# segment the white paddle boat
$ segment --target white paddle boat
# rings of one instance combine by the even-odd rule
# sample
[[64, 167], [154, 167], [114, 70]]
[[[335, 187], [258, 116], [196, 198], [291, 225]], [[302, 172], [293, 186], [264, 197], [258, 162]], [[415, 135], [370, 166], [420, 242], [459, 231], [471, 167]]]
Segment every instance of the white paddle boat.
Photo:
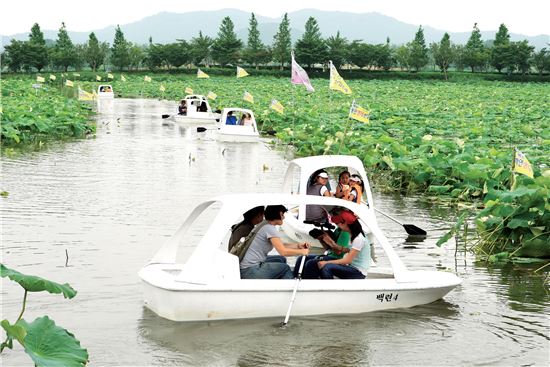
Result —
[[[176, 321], [190, 321], [236, 319], [268, 317], [283, 317], [287, 311], [293, 290], [297, 289], [291, 315], [352, 314], [399, 308], [406, 308], [429, 303], [441, 298], [462, 282], [453, 273], [438, 271], [411, 271], [404, 265], [378, 226], [372, 210], [366, 206], [339, 199], [308, 195], [272, 194], [237, 194], [220, 196], [204, 202], [195, 208], [177, 231], [139, 272], [143, 287], [145, 305], [161, 317]], [[289, 208], [310, 205], [321, 205], [329, 210], [335, 207], [347, 208], [358, 216], [368, 237], [377, 251], [378, 266], [369, 270], [365, 279], [300, 280], [254, 279], [240, 279], [239, 258], [227, 252], [227, 243], [232, 225], [239, 221], [247, 210], [260, 205], [275, 205], [284, 204]]]
[[213, 112], [207, 98], [201, 95], [187, 95], [184, 99], [186, 104], [187, 110], [186, 114], [182, 115], [178, 114], [170, 115], [163, 115], [162, 118], [169, 118], [174, 121], [183, 124], [216, 124], [220, 117], [220, 114]]
[[[364, 167], [360, 159], [356, 156], [336, 155], [325, 155], [321, 156], [314, 156], [294, 159], [290, 163], [285, 174], [283, 185], [283, 193], [288, 193], [302, 195], [307, 195], [307, 189], [314, 179], [313, 175], [321, 170], [327, 170], [334, 173], [333, 180], [328, 184], [333, 190], [336, 186], [339, 172], [346, 170], [352, 175], [358, 175], [363, 184], [361, 203], [370, 214], [374, 215], [375, 210], [379, 213], [402, 225], [409, 235], [425, 236], [426, 232], [420, 228], [410, 224], [403, 224], [391, 217], [375, 208], [369, 181]], [[289, 237], [296, 241], [305, 241], [320, 247], [320, 243], [309, 235], [308, 232], [316, 226], [306, 219], [306, 208], [304, 204], [293, 208], [289, 208], [289, 212], [282, 228]]]
[[100, 85], [98, 86], [97, 95], [98, 99], [110, 99], [114, 98], [114, 93], [113, 89], [111, 85]]
[[221, 116], [219, 128], [216, 135], [216, 139], [219, 141], [232, 142], [255, 142], [259, 141], [259, 134], [254, 114], [251, 110], [240, 108], [224, 108]]

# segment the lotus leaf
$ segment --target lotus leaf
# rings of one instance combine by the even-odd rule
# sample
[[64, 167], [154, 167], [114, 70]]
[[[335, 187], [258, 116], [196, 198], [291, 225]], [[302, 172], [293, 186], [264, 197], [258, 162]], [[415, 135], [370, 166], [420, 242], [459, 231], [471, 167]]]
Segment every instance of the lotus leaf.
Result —
[[79, 342], [72, 333], [56, 325], [54, 321], [45, 316], [36, 319], [32, 322], [28, 323], [23, 319], [19, 320], [16, 325], [23, 328], [27, 332], [21, 344], [25, 349], [26, 353], [31, 357], [37, 366], [64, 366], [71, 367], [86, 366], [88, 359], [88, 354], [87, 350], [81, 347]]
[[68, 283], [61, 284], [51, 281], [35, 276], [25, 275], [17, 271], [8, 268], [2, 264], [0, 264], [0, 277], [6, 277], [18, 283], [26, 290], [30, 292], [37, 292], [46, 291], [50, 293], [57, 294], [62, 293], [65, 298], [73, 298], [77, 293]]

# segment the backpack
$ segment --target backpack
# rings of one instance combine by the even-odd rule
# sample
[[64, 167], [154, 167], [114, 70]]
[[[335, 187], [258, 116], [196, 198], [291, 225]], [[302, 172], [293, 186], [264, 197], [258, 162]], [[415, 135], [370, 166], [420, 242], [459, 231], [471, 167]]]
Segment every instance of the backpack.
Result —
[[244, 237], [244, 242], [243, 238], [233, 246], [229, 252], [231, 254], [238, 256], [239, 260], [239, 264], [242, 261], [251, 244], [256, 236], [257, 232], [268, 222], [264, 220], [255, 227], [248, 235], [249, 236]]

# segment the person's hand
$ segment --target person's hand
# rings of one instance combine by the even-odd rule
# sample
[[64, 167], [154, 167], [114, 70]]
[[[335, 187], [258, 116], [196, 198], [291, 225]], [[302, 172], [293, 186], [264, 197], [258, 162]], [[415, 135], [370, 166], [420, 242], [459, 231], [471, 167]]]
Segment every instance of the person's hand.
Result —
[[310, 250], [308, 249], [310, 248], [304, 248], [306, 249], [302, 249], [302, 255], [306, 256], [308, 255]]
[[325, 261], [319, 261], [318, 264], [319, 269], [322, 269], [325, 265], [327, 262]]

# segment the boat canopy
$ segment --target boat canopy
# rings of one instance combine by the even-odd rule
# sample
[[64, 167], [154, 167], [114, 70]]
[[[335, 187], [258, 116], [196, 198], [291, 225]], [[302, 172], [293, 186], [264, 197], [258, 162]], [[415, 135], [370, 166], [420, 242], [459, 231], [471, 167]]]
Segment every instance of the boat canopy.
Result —
[[[353, 211], [367, 227], [366, 230], [371, 232], [376, 242], [386, 254], [392, 268], [396, 281], [407, 282], [407, 270], [378, 226], [373, 212], [367, 206], [335, 198], [307, 195], [278, 194], [236, 194], [219, 196], [204, 202], [196, 207], [177, 231], [152, 258], [149, 264], [175, 264], [179, 246], [192, 227], [193, 223], [203, 212], [216, 203], [220, 206], [219, 210], [183, 267], [177, 278], [178, 281], [199, 284], [206, 284], [210, 281], [238, 277], [238, 261], [234, 255], [222, 250], [223, 243], [233, 224], [241, 220], [243, 213], [254, 207], [262, 205], [284, 205], [288, 207], [294, 207], [298, 205], [321, 205], [329, 209], [333, 207], [342, 207]], [[237, 260], [237, 266], [220, 266], [220, 264], [232, 264]]]

